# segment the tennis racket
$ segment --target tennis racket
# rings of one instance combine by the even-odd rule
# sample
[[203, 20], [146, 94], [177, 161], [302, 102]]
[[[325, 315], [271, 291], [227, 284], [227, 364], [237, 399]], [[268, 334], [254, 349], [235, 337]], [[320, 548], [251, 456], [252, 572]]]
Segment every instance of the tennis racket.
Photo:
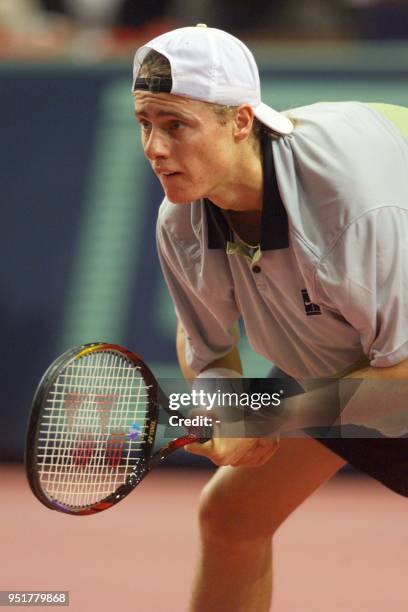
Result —
[[34, 494], [47, 508], [79, 516], [88, 515], [108, 509], [126, 497], [145, 477], [149, 472], [171, 453], [189, 443], [208, 440], [191, 433], [172, 441], [155, 452], [154, 445], [157, 430], [159, 410], [163, 409], [170, 414], [182, 417], [177, 411], [169, 409], [168, 400], [149, 368], [137, 355], [118, 345], [102, 343], [92, 343], [70, 349], [54, 361], [45, 373], [35, 394], [27, 433], [25, 459], [27, 478]]

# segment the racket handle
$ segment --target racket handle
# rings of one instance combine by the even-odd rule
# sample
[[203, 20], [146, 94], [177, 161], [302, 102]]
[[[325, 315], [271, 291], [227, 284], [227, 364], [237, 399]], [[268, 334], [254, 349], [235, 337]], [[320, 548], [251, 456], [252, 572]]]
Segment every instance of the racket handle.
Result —
[[179, 438], [172, 441], [164, 448], [171, 448], [167, 453], [168, 454], [174, 450], [176, 450], [185, 446], [188, 444], [196, 442], [205, 443], [212, 438], [205, 438], [199, 437], [195, 434], [191, 433], [181, 438]]
[[197, 442], [200, 443], [205, 443], [212, 438], [200, 438], [194, 434], [189, 434], [183, 437], [175, 439], [170, 442], [151, 457], [150, 462], [150, 468], [157, 466], [163, 460], [166, 458], [172, 453], [180, 448], [184, 447], [188, 444]]

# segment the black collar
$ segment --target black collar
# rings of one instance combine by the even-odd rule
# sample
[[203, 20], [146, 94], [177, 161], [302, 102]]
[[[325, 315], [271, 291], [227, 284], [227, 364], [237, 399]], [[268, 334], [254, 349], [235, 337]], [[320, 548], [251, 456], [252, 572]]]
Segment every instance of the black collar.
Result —
[[[289, 247], [288, 218], [279, 191], [277, 181], [270, 137], [262, 137], [261, 143], [263, 166], [263, 201], [261, 223], [261, 251], [284, 249]], [[209, 200], [204, 200], [208, 231], [208, 249], [226, 249], [227, 242], [233, 242], [233, 233], [220, 209]]]

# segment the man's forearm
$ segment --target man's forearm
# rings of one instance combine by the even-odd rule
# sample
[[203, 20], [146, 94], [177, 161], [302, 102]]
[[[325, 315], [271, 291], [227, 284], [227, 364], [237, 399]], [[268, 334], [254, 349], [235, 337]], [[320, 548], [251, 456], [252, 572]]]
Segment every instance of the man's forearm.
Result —
[[385, 435], [398, 436], [408, 427], [408, 360], [397, 365], [386, 368], [378, 368], [368, 367], [357, 370], [336, 382], [333, 381], [322, 387], [285, 400], [280, 431], [293, 431], [311, 427], [326, 427], [338, 425], [355, 425], [377, 430]]
[[[270, 432], [295, 432], [306, 428], [327, 427], [339, 425], [356, 425], [377, 430], [388, 435], [399, 435], [408, 425], [408, 360], [387, 368], [375, 368], [368, 366], [353, 371], [337, 381], [327, 379], [327, 385], [323, 379], [320, 385], [299, 395], [283, 399], [283, 410], [280, 416], [270, 413]], [[238, 350], [234, 347], [228, 354], [208, 364], [202, 371], [212, 368], [225, 368], [242, 373], [242, 366]], [[186, 380], [192, 380], [200, 373], [188, 367], [185, 358], [185, 340], [183, 328], [178, 323], [177, 334], [177, 352], [181, 370]], [[267, 411], [262, 414], [268, 422], [269, 415]], [[269, 426], [264, 422], [266, 435]]]

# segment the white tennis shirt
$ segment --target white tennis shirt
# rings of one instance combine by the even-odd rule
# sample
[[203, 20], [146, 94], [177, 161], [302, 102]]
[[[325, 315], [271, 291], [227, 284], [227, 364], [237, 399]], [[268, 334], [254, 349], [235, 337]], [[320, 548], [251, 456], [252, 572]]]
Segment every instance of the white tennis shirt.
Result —
[[275, 140], [264, 149], [264, 196], [261, 245], [255, 260], [241, 255], [237, 246], [239, 240], [228, 227], [218, 208], [204, 199], [182, 206], [164, 199], [159, 211], [157, 229], [158, 250], [163, 272], [178, 316], [186, 335], [186, 362], [193, 370], [200, 371], [211, 362], [227, 353], [237, 343], [236, 322], [242, 318], [250, 344], [254, 350], [294, 377], [315, 377], [334, 376], [366, 356], [374, 367], [388, 367], [408, 358], [408, 109], [384, 105], [370, 105], [354, 102], [316, 104], [291, 110], [288, 114], [298, 121], [292, 134]]

